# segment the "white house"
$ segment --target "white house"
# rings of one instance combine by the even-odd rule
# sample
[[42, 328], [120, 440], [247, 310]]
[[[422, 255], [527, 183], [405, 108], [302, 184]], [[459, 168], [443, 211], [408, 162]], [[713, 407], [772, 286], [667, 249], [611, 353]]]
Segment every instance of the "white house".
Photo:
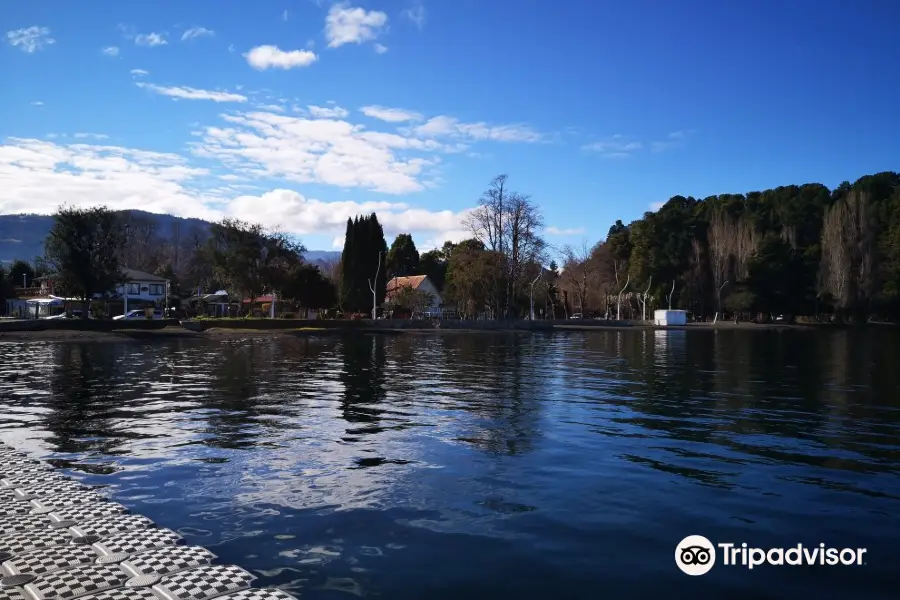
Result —
[[427, 275], [415, 275], [417, 276], [395, 277], [388, 281], [386, 297], [388, 300], [401, 289], [407, 287], [430, 294], [432, 298], [431, 306], [427, 308], [425, 312], [430, 315], [435, 314], [440, 315], [443, 301], [439, 291]]
[[115, 290], [118, 295], [131, 301], [154, 302], [161, 302], [165, 300], [167, 289], [167, 280], [163, 277], [140, 271], [123, 267], [122, 271], [125, 280], [125, 284], [119, 284]]

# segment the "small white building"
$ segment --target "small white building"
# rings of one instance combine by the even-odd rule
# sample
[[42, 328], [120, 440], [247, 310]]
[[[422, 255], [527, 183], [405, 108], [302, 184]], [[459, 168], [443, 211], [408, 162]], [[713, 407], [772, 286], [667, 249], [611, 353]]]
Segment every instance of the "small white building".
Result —
[[686, 315], [686, 311], [682, 310], [655, 310], [654, 315], [654, 324], [658, 326], [682, 325], [686, 325], [687, 320]]
[[133, 269], [126, 268], [122, 269], [125, 280], [125, 284], [119, 284], [116, 288], [116, 293], [124, 298], [126, 294], [129, 301], [133, 300], [149, 302], [161, 302], [165, 300], [167, 289], [167, 280], [163, 277], [140, 271]]

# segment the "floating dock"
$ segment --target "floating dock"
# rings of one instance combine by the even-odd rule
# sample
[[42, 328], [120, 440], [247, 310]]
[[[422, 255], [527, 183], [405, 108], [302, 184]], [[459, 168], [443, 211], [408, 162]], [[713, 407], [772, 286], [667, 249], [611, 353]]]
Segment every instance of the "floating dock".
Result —
[[173, 530], [158, 527], [149, 519], [129, 512], [125, 506], [108, 500], [97, 491], [64, 476], [50, 466], [0, 443], [0, 600], [229, 600], [297, 600], [292, 596], [277, 589], [255, 589], [251, 586], [256, 577], [238, 566], [215, 564], [217, 556], [203, 547], [186, 545], [185, 540]]

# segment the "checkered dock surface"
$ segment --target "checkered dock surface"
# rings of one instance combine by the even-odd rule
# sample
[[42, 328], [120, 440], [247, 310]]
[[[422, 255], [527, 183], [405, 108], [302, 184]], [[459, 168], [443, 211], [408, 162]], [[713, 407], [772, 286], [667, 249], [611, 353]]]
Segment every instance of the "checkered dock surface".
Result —
[[187, 545], [177, 532], [157, 526], [147, 518], [129, 513], [125, 506], [107, 500], [99, 492], [61, 475], [51, 467], [0, 443], [0, 600], [297, 600], [281, 590], [250, 588], [255, 576], [237, 566], [215, 564], [216, 556], [205, 548]]

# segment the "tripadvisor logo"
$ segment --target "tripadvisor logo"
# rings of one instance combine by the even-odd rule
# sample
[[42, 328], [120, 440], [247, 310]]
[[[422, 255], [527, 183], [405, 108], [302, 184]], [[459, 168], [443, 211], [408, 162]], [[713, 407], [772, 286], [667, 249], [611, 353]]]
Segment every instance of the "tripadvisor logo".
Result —
[[762, 565], [785, 566], [815, 565], [832, 566], [859, 566], [865, 564], [863, 558], [867, 550], [863, 548], [838, 548], [826, 547], [824, 543], [810, 547], [800, 544], [787, 548], [774, 548], [766, 549], [751, 547], [747, 544], [721, 543], [715, 545], [708, 539], [699, 535], [690, 535], [682, 540], [677, 546], [675, 552], [675, 562], [679, 569], [687, 575], [696, 576], [705, 574], [711, 570], [716, 563], [718, 554], [723, 566], [743, 566], [749, 569]]

